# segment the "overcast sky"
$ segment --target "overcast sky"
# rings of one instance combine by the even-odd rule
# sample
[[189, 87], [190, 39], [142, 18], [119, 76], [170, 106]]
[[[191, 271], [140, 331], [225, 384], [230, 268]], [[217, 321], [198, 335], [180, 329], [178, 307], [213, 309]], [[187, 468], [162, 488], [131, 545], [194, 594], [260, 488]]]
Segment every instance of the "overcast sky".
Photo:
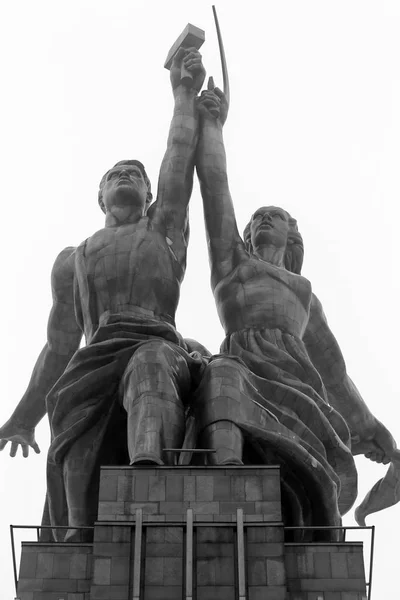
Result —
[[[374, 414], [389, 427], [400, 444], [398, 312], [400, 297], [399, 249], [400, 79], [400, 2], [380, 0], [302, 0], [248, 1], [244, 3], [220, 0], [217, 5], [231, 80], [231, 108], [225, 130], [230, 186], [241, 230], [257, 207], [271, 203], [286, 209], [297, 219], [305, 244], [304, 276], [310, 279], [345, 356], [349, 373]], [[0, 424], [6, 420], [25, 391], [33, 365], [44, 343], [51, 300], [49, 280], [53, 259], [64, 246], [77, 244], [103, 226], [103, 215], [97, 204], [98, 183], [103, 173], [119, 159], [138, 158], [144, 163], [155, 188], [168, 132], [173, 104], [167, 71], [163, 67], [167, 52], [188, 21], [207, 31], [202, 53], [207, 73], [223, 85], [210, 3], [201, 1], [69, 0], [22, 0], [4, 5], [0, 33], [3, 90], [1, 96], [2, 233], [1, 237], [2, 277], [1, 312], [3, 320], [2, 400], [0, 404]], [[1, 497], [0, 563], [3, 599], [14, 597], [8, 525], [40, 523], [45, 487], [45, 460], [50, 432], [44, 418], [36, 433], [43, 454], [11, 459], [5, 451], [0, 457]], [[191, 236], [187, 268], [176, 325], [184, 336], [195, 338], [217, 353], [223, 337], [211, 293], [200, 194], [196, 182], [191, 201]], [[376, 600], [392, 597], [398, 583], [400, 505], [367, 519], [377, 527], [373, 596]], [[358, 458], [360, 500], [387, 469]], [[353, 525], [353, 510], [345, 518], [345, 524]]]

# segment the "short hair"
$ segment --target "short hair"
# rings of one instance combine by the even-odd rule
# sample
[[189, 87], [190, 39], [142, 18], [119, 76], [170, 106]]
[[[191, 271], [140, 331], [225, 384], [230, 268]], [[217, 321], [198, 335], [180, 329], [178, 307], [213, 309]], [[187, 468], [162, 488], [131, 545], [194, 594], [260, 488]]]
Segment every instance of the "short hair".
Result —
[[[304, 254], [304, 246], [302, 237], [298, 229], [296, 220], [285, 210], [284, 212], [289, 216], [289, 230], [287, 244], [284, 257], [285, 268], [293, 273], [300, 274], [303, 262]], [[253, 248], [251, 242], [251, 237], [250, 226], [255, 213], [254, 213], [245, 228], [243, 234], [243, 238], [246, 248], [249, 253], [253, 253]], [[273, 207], [264, 207], [268, 209]]]
[[[144, 166], [141, 162], [137, 160], [132, 159], [130, 160], [122, 160], [117, 162], [112, 168], [123, 165], [134, 165], [138, 166], [142, 173], [146, 184], [148, 189], [146, 201], [147, 207], [151, 202], [153, 197], [151, 191], [151, 184], [146, 172]], [[107, 176], [111, 169], [109, 169], [103, 176], [100, 182], [99, 187], [98, 198], [98, 202], [103, 212], [106, 212], [102, 199], [102, 193], [104, 185], [106, 181]]]

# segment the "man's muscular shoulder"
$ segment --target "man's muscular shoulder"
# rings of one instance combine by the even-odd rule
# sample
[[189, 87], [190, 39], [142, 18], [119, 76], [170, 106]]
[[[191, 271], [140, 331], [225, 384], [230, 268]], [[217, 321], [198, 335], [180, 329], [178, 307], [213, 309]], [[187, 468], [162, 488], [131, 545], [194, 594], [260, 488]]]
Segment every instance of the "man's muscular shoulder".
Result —
[[74, 247], [67, 247], [59, 253], [54, 263], [51, 275], [51, 282], [53, 297], [54, 299], [59, 301], [70, 302], [72, 297], [73, 291], [74, 265], [74, 255], [76, 248]]

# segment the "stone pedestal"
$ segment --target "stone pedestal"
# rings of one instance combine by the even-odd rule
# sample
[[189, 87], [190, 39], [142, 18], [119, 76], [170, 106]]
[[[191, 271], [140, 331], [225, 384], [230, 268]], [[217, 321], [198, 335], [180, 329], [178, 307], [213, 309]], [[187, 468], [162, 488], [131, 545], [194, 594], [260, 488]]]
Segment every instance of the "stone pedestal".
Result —
[[365, 597], [365, 581], [361, 544], [349, 543], [298, 544], [285, 542], [281, 511], [279, 467], [104, 467], [101, 474], [98, 520], [94, 526], [94, 544], [55, 544], [23, 543], [18, 593], [21, 600], [361, 600]]

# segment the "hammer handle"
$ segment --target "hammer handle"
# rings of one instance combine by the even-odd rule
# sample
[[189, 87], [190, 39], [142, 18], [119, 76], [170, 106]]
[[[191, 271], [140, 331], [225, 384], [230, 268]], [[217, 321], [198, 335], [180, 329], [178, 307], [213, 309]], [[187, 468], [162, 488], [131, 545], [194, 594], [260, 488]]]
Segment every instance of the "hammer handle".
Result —
[[181, 84], [185, 86], [186, 87], [192, 87], [193, 83], [193, 77], [189, 71], [185, 68], [183, 63], [182, 61], [181, 72]]

